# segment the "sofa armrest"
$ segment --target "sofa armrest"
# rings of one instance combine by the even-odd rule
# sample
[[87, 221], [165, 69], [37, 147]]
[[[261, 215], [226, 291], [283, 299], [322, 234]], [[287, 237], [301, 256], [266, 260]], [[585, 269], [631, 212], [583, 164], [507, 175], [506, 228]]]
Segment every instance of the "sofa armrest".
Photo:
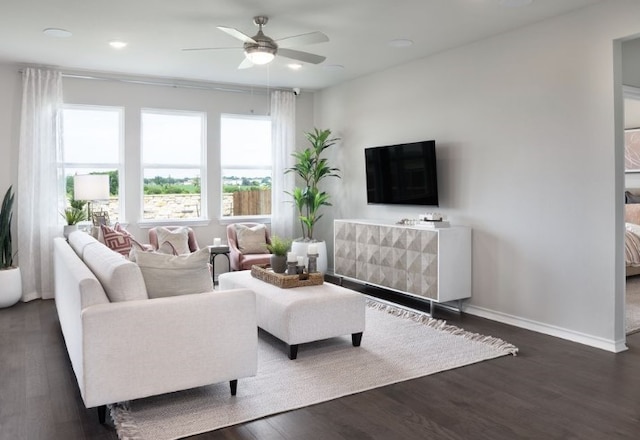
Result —
[[120, 302], [90, 307], [82, 312], [85, 393], [83, 397], [86, 406], [90, 407], [186, 389], [255, 375], [257, 371], [257, 332], [255, 295], [251, 290], [240, 289], [229, 291], [197, 294], [137, 301]]

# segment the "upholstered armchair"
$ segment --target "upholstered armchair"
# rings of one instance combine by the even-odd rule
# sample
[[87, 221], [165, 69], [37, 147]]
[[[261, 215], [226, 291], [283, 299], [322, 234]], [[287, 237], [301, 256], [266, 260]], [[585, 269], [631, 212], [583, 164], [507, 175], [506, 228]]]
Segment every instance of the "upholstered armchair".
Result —
[[[240, 270], [249, 270], [253, 264], [269, 264], [271, 255], [265, 246], [271, 243], [269, 231], [264, 224], [256, 223], [237, 223], [227, 225], [227, 237], [230, 253], [230, 259], [231, 269], [235, 271]], [[238, 229], [242, 229], [239, 238]]]
[[189, 227], [177, 226], [166, 226], [164, 227], [154, 227], [149, 230], [149, 242], [152, 246], [154, 250], [158, 250], [163, 245], [164, 241], [169, 241], [174, 249], [179, 253], [187, 253], [185, 248], [184, 237], [179, 234], [179, 230], [183, 228], [187, 231], [186, 246], [190, 252], [194, 252], [200, 249], [199, 248], [193, 229]]

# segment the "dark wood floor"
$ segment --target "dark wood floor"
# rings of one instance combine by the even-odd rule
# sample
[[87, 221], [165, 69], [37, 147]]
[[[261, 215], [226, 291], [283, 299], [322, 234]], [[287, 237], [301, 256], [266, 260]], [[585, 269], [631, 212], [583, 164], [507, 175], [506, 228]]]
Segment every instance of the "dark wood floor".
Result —
[[[640, 439], [640, 333], [628, 337], [629, 350], [618, 355], [475, 317], [442, 311], [437, 316], [468, 330], [500, 337], [518, 346], [521, 351], [517, 357], [509, 356], [374, 390], [199, 436], [198, 439], [460, 439]], [[83, 406], [64, 346], [53, 301], [35, 301], [0, 310], [0, 439], [117, 439], [114, 427], [99, 425], [95, 409], [87, 410]]]

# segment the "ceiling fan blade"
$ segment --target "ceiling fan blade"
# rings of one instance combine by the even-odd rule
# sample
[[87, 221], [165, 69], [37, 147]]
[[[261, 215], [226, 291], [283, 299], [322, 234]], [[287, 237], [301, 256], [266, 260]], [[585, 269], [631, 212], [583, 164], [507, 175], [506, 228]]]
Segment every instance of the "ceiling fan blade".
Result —
[[309, 33], [287, 37], [281, 39], [275, 40], [280, 48], [287, 48], [304, 45], [315, 44], [329, 41], [328, 36], [321, 32], [313, 32]]
[[250, 68], [254, 66], [254, 63], [249, 60], [249, 59], [245, 57], [245, 58], [240, 64], [238, 67], [238, 69], [245, 69]]
[[305, 52], [289, 49], [284, 48], [283, 50], [279, 48], [277, 54], [278, 55], [288, 58], [313, 64], [318, 64], [323, 62], [326, 58], [326, 57]]
[[219, 50], [238, 49], [242, 49], [239, 47], [211, 47], [207, 48], [184, 48], [180, 50], [185, 51], [198, 51], [215, 50]]
[[217, 26], [218, 29], [239, 40], [245, 42], [256, 43], [256, 41], [251, 37], [237, 30], [238, 29], [222, 26]]

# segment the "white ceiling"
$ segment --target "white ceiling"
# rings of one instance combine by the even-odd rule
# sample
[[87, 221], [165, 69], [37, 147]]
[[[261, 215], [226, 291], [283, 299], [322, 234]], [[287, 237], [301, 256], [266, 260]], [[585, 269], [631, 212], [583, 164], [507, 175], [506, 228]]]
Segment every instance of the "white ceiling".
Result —
[[[519, 0], [191, 0], [0, 0], [0, 62], [54, 66], [71, 71], [87, 71], [276, 87], [297, 87], [308, 90], [319, 89], [565, 13], [602, 0], [536, 0], [526, 7], [506, 7], [500, 3]], [[298, 72], [287, 68], [288, 60], [280, 57], [270, 64], [243, 70], [236, 69], [244, 57], [240, 42], [217, 29], [217, 25], [232, 27], [252, 36], [258, 31], [251, 20], [255, 15], [267, 15], [270, 19], [264, 33], [275, 39], [315, 31], [322, 31], [331, 38], [329, 42], [293, 48], [328, 57], [321, 65], [304, 64]], [[46, 28], [63, 28], [73, 33], [71, 38], [52, 38], [41, 33]], [[230, 50], [184, 52], [181, 48], [238, 46]], [[412, 47], [392, 48], [387, 42], [399, 38], [414, 40]], [[113, 40], [128, 41], [126, 49], [114, 50], [107, 43]], [[327, 68], [335, 65], [345, 66], [342, 70]]]

